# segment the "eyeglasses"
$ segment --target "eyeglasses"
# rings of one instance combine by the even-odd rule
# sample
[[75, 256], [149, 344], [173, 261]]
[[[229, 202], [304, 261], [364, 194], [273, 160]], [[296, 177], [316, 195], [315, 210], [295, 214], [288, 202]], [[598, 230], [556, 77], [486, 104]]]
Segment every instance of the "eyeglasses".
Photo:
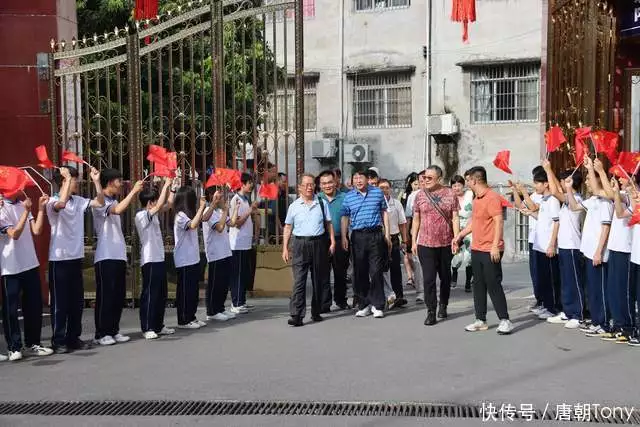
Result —
[[301, 184], [301, 187], [311, 188], [315, 187], [315, 184], [313, 183], [308, 183], [306, 184]]
[[425, 176], [423, 177], [425, 181], [431, 181], [435, 179], [434, 177], [430, 176]]

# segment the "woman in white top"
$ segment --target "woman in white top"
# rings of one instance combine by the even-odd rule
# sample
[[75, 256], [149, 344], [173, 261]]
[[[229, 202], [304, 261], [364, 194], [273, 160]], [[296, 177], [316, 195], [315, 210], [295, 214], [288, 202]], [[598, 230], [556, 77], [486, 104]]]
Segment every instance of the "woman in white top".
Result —
[[[419, 188], [418, 177], [418, 173], [413, 172], [408, 175], [405, 181], [405, 191], [400, 196], [400, 201], [405, 211], [405, 215], [407, 222], [407, 230], [411, 230], [411, 221], [413, 213], [412, 206], [407, 209], [409, 199], [412, 194], [417, 192]], [[406, 248], [404, 256], [404, 263], [407, 274], [407, 285], [415, 288], [414, 281], [414, 266], [413, 257], [411, 253], [411, 249], [412, 245], [411, 240], [411, 233], [407, 233], [407, 237]], [[415, 194], [412, 198], [412, 201], [415, 197]]]
[[[465, 181], [462, 176], [457, 175], [452, 178], [450, 183], [451, 187], [458, 198], [460, 209], [458, 213], [460, 221], [460, 228], [463, 229], [467, 226], [468, 222], [471, 218], [472, 212], [473, 192], [469, 190], [465, 190]], [[456, 287], [459, 269], [462, 265], [466, 265], [465, 272], [465, 292], [471, 292], [472, 268], [470, 262], [471, 233], [464, 240], [459, 252], [452, 258], [452, 287]]]
[[174, 240], [175, 238], [174, 259], [177, 272], [176, 304], [178, 319], [178, 328], [185, 329], [197, 329], [207, 324], [195, 318], [199, 298], [200, 260], [200, 252], [198, 236], [198, 228], [202, 220], [203, 213], [206, 206], [206, 199], [202, 196], [196, 212], [197, 197], [193, 188], [184, 186], [176, 192], [175, 201]]

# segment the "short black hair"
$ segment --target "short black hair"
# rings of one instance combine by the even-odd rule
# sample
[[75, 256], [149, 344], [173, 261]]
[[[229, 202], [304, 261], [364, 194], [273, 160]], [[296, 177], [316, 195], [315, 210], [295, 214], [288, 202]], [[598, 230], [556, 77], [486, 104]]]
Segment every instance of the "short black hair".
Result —
[[452, 177], [450, 181], [450, 185], [456, 184], [462, 184], [463, 186], [465, 185], [465, 181], [463, 177], [459, 175], [456, 175]]
[[[59, 169], [54, 169], [53, 175], [54, 181], [58, 186], [62, 186], [63, 179]], [[79, 173], [77, 168], [72, 166], [62, 166], [69, 170], [69, 172], [72, 178], [77, 178], [79, 177]]]
[[240, 178], [242, 185], [246, 185], [248, 183], [253, 183], [255, 182], [253, 177], [252, 174], [245, 172], [241, 174], [241, 178]]
[[331, 176], [335, 178], [335, 172], [331, 170], [324, 170], [319, 173], [318, 178], [319, 179], [325, 176]]
[[159, 193], [156, 188], [152, 187], [149, 188], [144, 190], [139, 194], [139, 200], [143, 208], [147, 208], [146, 207], [149, 203], [150, 202], [154, 202], [158, 200], [159, 198]]
[[368, 176], [367, 172], [361, 169], [355, 169], [352, 173], [352, 178], [356, 175], [361, 175], [367, 177], [369, 177]]
[[429, 165], [425, 171], [427, 170], [431, 170], [435, 171], [439, 179], [440, 178], [443, 176], [443, 170], [438, 165], [432, 164], [434, 165]]
[[533, 175], [533, 181], [537, 183], [548, 183], [548, 176], [546, 172], [547, 171], [541, 170], [543, 171], [538, 170]]
[[465, 173], [465, 177], [472, 177], [483, 183], [487, 183], [487, 173], [485, 168], [481, 166], [474, 166], [466, 171]]
[[102, 170], [100, 176], [100, 180], [102, 188], [106, 188], [111, 181], [118, 179], [122, 179], [122, 175], [121, 171], [112, 168], [109, 168]]
[[575, 191], [578, 191], [582, 185], [583, 181], [583, 177], [580, 171], [576, 171], [570, 170], [565, 170], [565, 171], [559, 174], [558, 179], [562, 181], [566, 180], [567, 178], [572, 177], [573, 182], [572, 186]]
[[532, 175], [534, 176], [539, 173], [541, 172], [545, 172], [546, 173], [543, 167], [544, 166], [539, 165], [535, 167], [534, 167], [532, 171]]

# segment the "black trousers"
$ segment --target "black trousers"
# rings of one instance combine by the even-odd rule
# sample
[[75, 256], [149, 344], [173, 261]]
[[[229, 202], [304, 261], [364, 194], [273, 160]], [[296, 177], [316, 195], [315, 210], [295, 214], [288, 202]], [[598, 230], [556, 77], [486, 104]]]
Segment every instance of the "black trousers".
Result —
[[158, 333], [163, 329], [166, 303], [168, 293], [167, 286], [167, 282], [166, 267], [164, 262], [152, 262], [142, 265], [142, 271], [143, 281], [140, 299], [140, 319], [142, 332], [153, 331]]
[[55, 261], [49, 262], [49, 287], [51, 302], [52, 345], [55, 347], [60, 346], [72, 346], [79, 341], [82, 330], [82, 317], [84, 305], [84, 296], [82, 266], [82, 259]]
[[306, 313], [306, 290], [307, 276], [309, 271], [311, 272], [312, 290], [311, 311], [312, 317], [321, 313], [323, 298], [326, 287], [329, 287], [328, 252], [329, 247], [326, 236], [319, 236], [311, 238], [297, 237], [294, 236], [292, 248], [293, 252], [292, 261], [292, 267], [294, 279], [293, 291], [290, 301], [290, 316], [295, 317], [304, 318]]
[[120, 260], [104, 260], [95, 264], [96, 282], [96, 299], [94, 316], [95, 318], [95, 338], [100, 339], [106, 336], [113, 336], [119, 333], [120, 325], [120, 321], [123, 309], [126, 295], [126, 261]]
[[232, 250], [232, 268], [231, 291], [231, 298], [233, 306], [236, 307], [244, 306], [246, 303], [246, 290], [253, 273], [251, 269], [252, 250]]
[[486, 321], [487, 307], [487, 293], [488, 293], [498, 317], [500, 320], [509, 319], [506, 299], [502, 285], [502, 272], [501, 261], [495, 264], [491, 259], [490, 252], [472, 251], [471, 255], [471, 259], [473, 271], [473, 293], [476, 319]]
[[360, 310], [370, 305], [380, 310], [384, 309], [385, 302], [384, 291], [384, 263], [386, 258], [385, 251], [388, 251], [388, 247], [385, 241], [382, 231], [369, 231], [353, 230], [351, 237], [351, 244], [353, 260], [353, 275], [354, 293], [359, 305]]
[[562, 312], [561, 286], [559, 264], [559, 258], [557, 255], [553, 257], [549, 258], [546, 253], [534, 250], [536, 259], [536, 271], [537, 277], [536, 282], [540, 299], [545, 309], [554, 314]]
[[229, 288], [232, 270], [232, 257], [228, 257], [208, 263], [208, 278], [206, 292], [206, 307], [208, 317], [225, 311], [225, 301]]
[[247, 281], [246, 282], [246, 291], [253, 291], [254, 289], [255, 276], [257, 265], [257, 247], [253, 246], [249, 251], [249, 255], [248, 259], [249, 265], [249, 269], [248, 273], [246, 277]]
[[402, 259], [400, 245], [399, 235], [391, 235], [392, 245], [390, 263], [389, 267], [390, 275], [390, 279], [392, 288], [397, 298], [403, 298], [403, 292], [402, 273], [401, 269]]
[[15, 275], [7, 275], [2, 277], [2, 310], [3, 330], [9, 351], [20, 351], [22, 347], [21, 333], [18, 315], [18, 308], [20, 300], [20, 293], [22, 293], [21, 304], [24, 320], [24, 326], [25, 346], [28, 348], [34, 345], [40, 345], [42, 322], [42, 298], [40, 284], [39, 268], [35, 268]]
[[337, 305], [342, 306], [347, 304], [347, 288], [346, 279], [349, 262], [349, 252], [344, 250], [341, 243], [341, 236], [336, 234], [335, 238], [336, 244], [335, 253], [328, 259], [328, 267], [333, 270], [334, 279], [333, 288], [333, 294], [330, 284], [325, 287], [325, 291], [323, 297], [323, 309], [326, 310], [330, 309], [333, 300]]
[[440, 280], [440, 304], [444, 305], [448, 305], [450, 295], [451, 283], [451, 262], [453, 255], [450, 246], [440, 247], [429, 247], [418, 245], [418, 255], [422, 268], [425, 297], [425, 302], [428, 310], [435, 311], [438, 303], [436, 284], [436, 274]]
[[196, 320], [196, 313], [199, 300], [199, 291], [200, 263], [177, 268], [177, 279], [176, 300], [178, 323], [180, 325], [185, 325]]

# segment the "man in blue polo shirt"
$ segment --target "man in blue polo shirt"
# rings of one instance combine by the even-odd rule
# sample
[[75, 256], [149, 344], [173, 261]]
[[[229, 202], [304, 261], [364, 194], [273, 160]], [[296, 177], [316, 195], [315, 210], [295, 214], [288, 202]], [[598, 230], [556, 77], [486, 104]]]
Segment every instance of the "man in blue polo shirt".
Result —
[[[328, 269], [333, 269], [334, 281], [333, 296], [330, 284], [326, 286], [323, 301], [322, 312], [326, 313], [330, 312], [333, 300], [338, 308], [342, 310], [348, 309], [347, 296], [346, 279], [349, 262], [349, 253], [340, 244], [336, 247], [335, 252], [329, 261]], [[322, 192], [318, 195], [328, 207], [330, 213], [336, 241], [341, 243], [341, 213], [343, 202], [346, 194], [337, 190], [337, 180], [333, 171], [329, 170], [325, 170], [319, 175]]]
[[[335, 246], [335, 238], [328, 205], [314, 195], [315, 179], [313, 175], [305, 174], [301, 179], [299, 190], [300, 197], [290, 205], [286, 216], [283, 237], [283, 248], [282, 257], [286, 264], [291, 260], [294, 278], [293, 290], [290, 302], [290, 317], [288, 324], [295, 327], [302, 326], [306, 308], [306, 289], [307, 275], [310, 269], [313, 289], [311, 305], [311, 315], [314, 322], [322, 321], [321, 313], [324, 289], [328, 286], [328, 256], [334, 252]], [[294, 237], [293, 244], [293, 258], [289, 253], [289, 243], [292, 233]]]
[[[364, 172], [356, 171], [352, 177], [354, 188], [346, 195], [341, 213], [342, 219], [341, 230], [347, 231], [351, 226], [351, 248], [353, 257], [354, 283], [354, 292], [359, 302], [359, 310], [356, 314], [357, 317], [365, 317], [373, 313], [374, 317], [379, 318], [384, 317], [383, 309], [385, 305], [383, 271], [386, 258], [385, 251], [390, 251], [391, 244], [387, 206], [383, 193], [379, 188], [368, 185], [367, 178]], [[349, 245], [347, 233], [343, 232], [341, 238], [343, 248], [348, 251]]]

